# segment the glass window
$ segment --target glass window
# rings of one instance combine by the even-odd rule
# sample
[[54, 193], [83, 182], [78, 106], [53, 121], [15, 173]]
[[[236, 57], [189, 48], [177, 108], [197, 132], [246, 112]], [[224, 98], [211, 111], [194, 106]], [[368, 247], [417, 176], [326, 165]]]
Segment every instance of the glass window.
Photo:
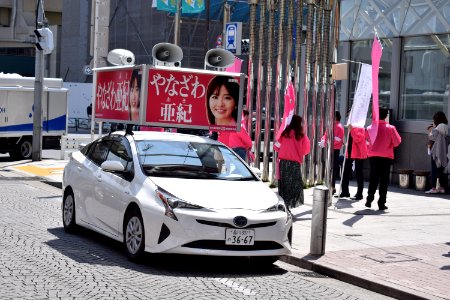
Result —
[[[358, 80], [361, 63], [372, 64], [371, 56], [373, 40], [366, 40], [364, 41], [357, 41], [352, 43], [351, 58], [352, 62], [350, 62], [350, 75], [349, 108], [353, 103], [354, 97]], [[390, 96], [391, 68], [392, 48], [393, 42], [389, 39], [381, 39], [381, 43], [383, 48], [383, 52], [380, 63], [379, 78], [379, 105], [389, 107], [390, 105]], [[368, 119], [371, 115], [371, 105], [369, 105]]]
[[90, 146], [89, 151], [88, 158], [96, 164], [96, 165], [100, 166], [106, 159], [108, 152], [109, 147], [111, 143], [111, 140], [100, 139], [96, 142], [92, 143], [92, 146]]
[[447, 35], [433, 35], [431, 36], [425, 36], [405, 38], [403, 43], [401, 81], [400, 108], [400, 118], [404, 120], [430, 120], [436, 111], [441, 111], [447, 112], [448, 106], [449, 90], [450, 56], [449, 52], [450, 44], [450, 37]]
[[149, 176], [200, 179], [244, 180], [257, 180], [250, 172], [246, 165], [231, 151], [223, 145], [178, 141], [148, 140], [146, 141], [139, 141], [137, 145], [139, 161], [145, 173]]
[[134, 174], [133, 161], [128, 141], [125, 138], [121, 137], [123, 138], [115, 139], [115, 140], [111, 146], [111, 147], [108, 153], [107, 158], [106, 160], [111, 161], [119, 161], [124, 167], [126, 172], [130, 174]]

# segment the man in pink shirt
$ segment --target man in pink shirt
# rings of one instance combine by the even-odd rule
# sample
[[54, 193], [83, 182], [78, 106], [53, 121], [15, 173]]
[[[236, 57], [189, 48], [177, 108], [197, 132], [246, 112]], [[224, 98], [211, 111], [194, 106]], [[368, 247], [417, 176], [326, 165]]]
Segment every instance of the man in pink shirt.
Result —
[[[368, 154], [370, 167], [370, 178], [367, 198], [365, 206], [370, 208], [379, 184], [379, 197], [378, 204], [379, 210], [385, 210], [389, 208], [386, 205], [386, 199], [390, 168], [394, 158], [394, 148], [398, 146], [401, 142], [401, 138], [396, 129], [393, 125], [388, 124], [385, 120], [388, 115], [388, 109], [384, 107], [379, 107], [379, 116], [378, 129], [375, 141], [373, 142], [369, 140]], [[367, 130], [372, 130], [370, 125]]]

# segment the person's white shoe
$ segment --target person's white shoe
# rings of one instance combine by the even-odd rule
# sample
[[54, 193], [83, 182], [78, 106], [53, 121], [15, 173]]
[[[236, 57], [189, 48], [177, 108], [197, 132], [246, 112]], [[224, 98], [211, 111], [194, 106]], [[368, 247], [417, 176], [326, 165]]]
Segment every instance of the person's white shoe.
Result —
[[429, 194], [436, 194], [440, 192], [436, 189], [434, 188], [432, 188], [424, 193]]

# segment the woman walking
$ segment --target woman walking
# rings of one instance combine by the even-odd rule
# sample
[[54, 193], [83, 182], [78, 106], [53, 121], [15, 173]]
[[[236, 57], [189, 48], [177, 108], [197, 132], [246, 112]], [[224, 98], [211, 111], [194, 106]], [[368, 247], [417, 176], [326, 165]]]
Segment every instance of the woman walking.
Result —
[[[433, 122], [434, 126], [429, 126], [429, 146], [431, 158], [431, 184], [432, 188], [425, 193], [435, 194], [436, 193], [446, 193], [448, 185], [448, 180], [446, 172], [445, 174], [445, 169], [448, 163], [447, 156], [447, 142], [446, 138], [448, 131], [448, 121], [444, 112], [440, 111], [435, 113], [433, 117]], [[440, 186], [441, 187], [437, 188], [437, 180], [439, 177], [439, 182]]]
[[278, 152], [280, 176], [278, 184], [278, 190], [279, 194], [284, 200], [289, 210], [290, 209], [296, 207], [300, 204], [304, 204], [303, 185], [301, 170], [301, 165], [303, 162], [305, 154], [306, 156], [310, 151], [310, 139], [303, 133], [302, 118], [297, 115], [293, 115], [291, 122], [283, 131], [279, 140], [275, 144], [274, 149]]

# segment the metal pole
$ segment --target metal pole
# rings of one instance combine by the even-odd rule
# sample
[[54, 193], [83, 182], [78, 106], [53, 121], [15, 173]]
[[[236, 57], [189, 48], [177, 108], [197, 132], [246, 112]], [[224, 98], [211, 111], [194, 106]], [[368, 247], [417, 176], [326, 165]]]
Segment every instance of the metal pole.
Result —
[[[280, 105], [283, 94], [284, 96], [283, 89], [283, 76], [284, 78], [282, 60], [284, 52], [284, 48], [283, 41], [284, 38], [283, 31], [285, 29], [283, 25], [284, 21], [285, 11], [285, 1], [279, 1], [278, 33], [278, 47], [277, 62], [275, 80], [276, 80], [275, 84], [274, 119], [274, 140], [278, 129], [280, 125]], [[277, 182], [275, 178], [277, 163], [277, 152], [273, 151], [272, 164], [271, 184], [273, 185]], [[267, 115], [266, 120], [267, 122]]]
[[264, 140], [263, 163], [263, 168], [261, 180], [268, 181], [269, 169], [269, 157], [270, 147], [271, 109], [272, 76], [272, 66], [273, 46], [274, 26], [275, 4], [275, 0], [266, 0], [268, 6], [269, 12], [268, 35], [268, 41], [267, 46], [268, 50], [267, 61], [267, 77], [266, 88], [265, 111], [265, 125]]
[[180, 18], [181, 4], [181, 0], [178, 0], [177, 3], [177, 7], [175, 15], [175, 19], [174, 36], [174, 43], [175, 45], [179, 45], [180, 43]]
[[313, 206], [312, 210], [311, 231], [310, 250], [310, 254], [315, 255], [323, 255], [325, 252], [326, 235], [327, 217], [327, 210], [328, 208], [327, 201], [329, 190], [324, 186], [316, 186], [313, 191]]
[[248, 73], [246, 105], [248, 110], [250, 114], [248, 120], [247, 127], [247, 131], [250, 136], [252, 136], [252, 130], [253, 132], [252, 123], [253, 102], [254, 84], [254, 70], [253, 61], [254, 57], [256, 40], [255, 36], [256, 16], [256, 12], [258, 0], [250, 0], [250, 24], [249, 33], [250, 37], [248, 61]]
[[226, 42], [225, 40], [226, 36], [226, 25], [230, 20], [230, 6], [229, 4], [225, 2], [224, 5], [223, 25], [222, 38], [222, 42], [223, 48], [225, 48]]
[[[43, 92], [44, 58], [43, 50], [38, 50], [36, 47], [35, 68], [34, 98], [33, 132], [32, 143], [32, 161], [41, 161], [42, 143], [42, 98]], [[43, 27], [43, 5], [42, 0], [37, 0], [37, 10], [36, 29]]]
[[303, 99], [302, 95], [303, 95], [300, 89], [300, 78], [301, 72], [300, 68], [301, 62], [301, 49], [302, 45], [303, 19], [303, 0], [298, 0], [297, 8], [296, 23], [296, 33], [295, 54], [294, 77], [294, 85], [296, 92], [296, 100], [297, 102], [295, 106], [295, 113], [298, 113], [298, 109], [299, 105], [301, 99]]
[[[305, 76], [303, 106], [303, 119], [306, 126], [304, 126], [304, 133], [308, 136], [310, 136], [310, 129], [312, 129], [314, 135], [314, 126], [315, 116], [311, 116], [313, 120], [308, 117], [309, 105], [309, 101], [313, 93], [312, 92], [313, 71], [312, 69], [313, 65], [312, 61], [313, 49], [314, 16], [314, 1], [308, 0], [307, 31], [306, 41]], [[311, 150], [311, 154], [308, 158], [308, 163], [302, 164], [302, 175], [304, 179], [303, 181], [308, 185], [312, 185], [312, 178], [315, 174], [310, 174], [313, 170], [312, 162], [314, 161], [313, 152]]]
[[262, 0], [260, 3], [260, 13], [259, 36], [258, 63], [257, 88], [256, 90], [257, 94], [257, 98], [255, 112], [256, 110], [255, 123], [256, 123], [255, 130], [254, 148], [255, 150], [255, 159], [254, 166], [260, 169], [260, 155], [261, 139], [261, 135], [262, 101], [264, 85], [263, 55], [265, 38], [264, 40], [265, 32], [264, 28], [265, 26], [265, 16], [266, 6], [265, 4], [266, 0]]
[[[340, 0], [328, 0], [329, 4], [331, 8], [330, 21], [331, 29], [330, 27], [329, 48], [330, 50], [328, 54], [329, 60], [332, 64], [337, 62], [337, 57], [335, 57], [337, 51], [339, 35], [340, 19]], [[334, 82], [330, 76], [329, 81], [329, 90], [328, 95], [330, 95], [330, 104], [333, 109], [333, 115], [335, 108], [335, 89]], [[331, 205], [332, 199], [332, 194], [329, 197], [329, 202]], [[331, 64], [328, 64], [328, 72], [330, 72]], [[341, 178], [341, 183], [342, 181], [343, 171], [342, 169]], [[345, 161], [342, 168], [344, 170]], [[340, 190], [337, 195], [340, 196]], [[348, 142], [348, 136], [346, 140]], [[344, 155], [344, 161], [345, 159], [345, 153]], [[345, 150], [347, 147], [345, 145]], [[328, 143], [331, 144], [331, 142]], [[333, 161], [329, 159], [332, 162]]]
[[325, 126], [324, 124], [325, 120], [324, 94], [323, 89], [324, 85], [323, 81], [324, 77], [323, 68], [323, 64], [324, 60], [323, 55], [323, 37], [324, 33], [323, 6], [323, 0], [320, 0], [318, 10], [317, 8], [318, 20], [316, 26], [316, 61], [315, 72], [316, 76], [315, 80], [316, 86], [315, 92], [316, 98], [316, 114], [318, 117], [316, 123], [316, 133], [314, 137], [314, 146], [316, 158], [316, 183], [323, 184], [323, 153], [321, 148], [317, 147], [317, 143], [320, 137], [318, 136], [323, 134]]
[[[334, 171], [334, 136], [335, 110], [334, 95], [330, 95], [328, 92], [328, 85], [330, 77], [330, 62], [329, 54], [330, 40], [329, 42], [330, 35], [331, 9], [328, 4], [324, 9], [323, 46], [323, 67], [324, 71], [323, 82], [324, 80], [323, 89], [323, 97], [325, 100], [326, 127], [329, 134], [327, 138], [327, 154], [325, 162], [325, 183], [330, 192], [332, 189], [331, 184], [332, 178], [332, 174]], [[329, 195], [327, 202], [331, 206], [332, 200], [332, 192], [327, 194]]]
[[[94, 9], [94, 37], [93, 60], [93, 69], [98, 68], [98, 50], [99, 44], [98, 46], [99, 24], [99, 10], [100, 0], [95, 0]], [[91, 140], [95, 140], [95, 124], [96, 100], [96, 89], [97, 77], [97, 73], [95, 70], [93, 73], [92, 100], [92, 104], [91, 125]]]

